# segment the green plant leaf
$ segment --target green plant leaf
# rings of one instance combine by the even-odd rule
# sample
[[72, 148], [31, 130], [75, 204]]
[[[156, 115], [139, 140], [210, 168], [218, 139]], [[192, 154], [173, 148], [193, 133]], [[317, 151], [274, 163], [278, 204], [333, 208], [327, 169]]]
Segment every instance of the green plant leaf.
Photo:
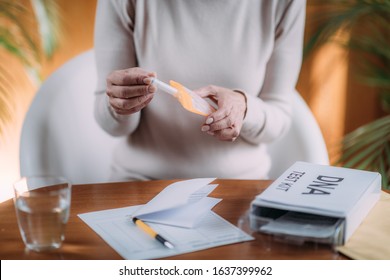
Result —
[[19, 45], [15, 40], [15, 37], [11, 34], [7, 28], [0, 27], [0, 46], [1, 46], [20, 60], [23, 64], [28, 65], [30, 64], [28, 54], [21, 49]]
[[390, 114], [380, 119], [378, 119], [369, 124], [365, 125], [346, 135], [340, 144], [341, 154], [335, 163], [338, 165], [342, 165], [346, 167], [368, 170], [381, 172], [382, 176], [383, 184], [387, 189], [390, 176], [389, 174], [390, 158]]
[[304, 48], [304, 58], [310, 53], [320, 46], [325, 43], [334, 41], [334, 35], [343, 30], [350, 30], [359, 17], [369, 12], [371, 6], [364, 3], [357, 4], [356, 1], [310, 1], [312, 6], [319, 8], [320, 12], [316, 14], [312, 23], [310, 24], [319, 25], [314, 34], [309, 39]]
[[374, 141], [377, 139], [384, 139], [385, 136], [388, 135], [390, 128], [390, 117], [388, 116], [378, 119], [370, 123], [365, 125], [358, 128], [352, 132], [344, 136], [343, 140], [341, 143], [344, 147], [348, 147], [350, 145], [355, 146], [357, 142], [361, 143], [362, 139], [371, 139]]
[[[31, 17], [31, 13], [20, 3], [17, 2], [19, 1], [0, 0], [0, 17], [8, 21], [11, 26], [9, 29], [14, 30], [14, 36], [19, 37], [18, 47], [22, 52], [27, 53], [31, 53], [34, 61], [40, 61], [40, 56], [39, 47], [35, 41], [34, 42], [33, 36], [29, 33], [28, 29], [24, 24], [24, 19]], [[29, 64], [33, 63], [29, 60]], [[26, 60], [21, 62], [26, 63]]]
[[382, 176], [382, 188], [388, 190], [390, 190], [389, 180], [390, 176], [389, 171], [389, 161], [390, 157], [389, 152], [390, 147], [387, 147], [386, 152], [386, 156], [382, 158], [379, 159], [378, 168], [378, 172], [380, 172]]
[[12, 83], [9, 82], [11, 79], [3, 67], [0, 64], [0, 135], [2, 135], [5, 127], [8, 122], [12, 119], [12, 114], [10, 109], [12, 108], [11, 96], [10, 92], [12, 89]]
[[[362, 168], [364, 164], [365, 168], [370, 168], [369, 163], [378, 158], [381, 153], [382, 155], [382, 153], [384, 149], [384, 144], [380, 142], [375, 142], [370, 145], [371, 146], [366, 146], [366, 149], [361, 150], [357, 151], [354, 152], [354, 156], [350, 159], [346, 158], [344, 162], [344, 166], [349, 167], [353, 167]], [[345, 156], [343, 155], [342, 159]]]
[[390, 92], [381, 92], [380, 97], [381, 101], [381, 105], [383, 110], [384, 111], [388, 113], [390, 113]]
[[58, 21], [59, 17], [59, 7], [56, 1], [50, 0], [31, 0], [32, 5], [37, 19], [41, 41], [42, 46], [45, 53], [48, 57], [51, 57], [58, 43], [58, 35], [59, 25]]
[[358, 144], [362, 146], [364, 146], [373, 142], [375, 142], [380, 141], [378, 142], [384, 141], [385, 137], [387, 136], [389, 132], [386, 128], [381, 130], [380, 128], [375, 129], [371, 129], [371, 128], [368, 123], [368, 125], [359, 128], [349, 134], [346, 135], [341, 143], [343, 147], [348, 148], [351, 146], [353, 146], [357, 148], [363, 148], [359, 146], [357, 146]]
[[[56, 0], [30, 0], [35, 12], [30, 9], [28, 4], [28, 0], [21, 1], [5, 0], [0, 0], [0, 47], [21, 61], [25, 67], [26, 72], [33, 73], [35, 77], [40, 76], [39, 70], [42, 59], [52, 56], [54, 50], [58, 44], [58, 37], [59, 17], [60, 11]], [[0, 65], [0, 135], [2, 135], [6, 124], [12, 117], [12, 85], [9, 74], [4, 66]]]

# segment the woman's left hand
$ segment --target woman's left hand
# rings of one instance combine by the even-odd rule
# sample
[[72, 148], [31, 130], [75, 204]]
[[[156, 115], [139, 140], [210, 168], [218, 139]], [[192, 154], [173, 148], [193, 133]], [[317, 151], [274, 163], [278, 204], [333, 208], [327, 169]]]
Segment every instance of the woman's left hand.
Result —
[[212, 85], [210, 85], [203, 88], [198, 89], [194, 91], [202, 97], [205, 98], [209, 98], [217, 103], [218, 109], [207, 117], [201, 128], [202, 131], [214, 136], [220, 140], [225, 141], [235, 141], [238, 136], [239, 136], [247, 108], [246, 103], [246, 98], [244, 94], [233, 90]]

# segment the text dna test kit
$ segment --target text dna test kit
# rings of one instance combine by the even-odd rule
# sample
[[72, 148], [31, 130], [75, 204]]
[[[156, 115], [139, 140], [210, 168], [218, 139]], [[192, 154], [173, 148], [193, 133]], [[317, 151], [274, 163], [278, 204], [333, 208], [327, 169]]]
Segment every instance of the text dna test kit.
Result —
[[381, 190], [381, 177], [380, 173], [302, 162], [296, 162], [277, 179], [263, 192], [252, 201], [249, 215], [251, 230], [272, 234], [284, 240], [300, 243], [311, 241], [336, 245], [342, 245], [347, 241], [379, 199]]

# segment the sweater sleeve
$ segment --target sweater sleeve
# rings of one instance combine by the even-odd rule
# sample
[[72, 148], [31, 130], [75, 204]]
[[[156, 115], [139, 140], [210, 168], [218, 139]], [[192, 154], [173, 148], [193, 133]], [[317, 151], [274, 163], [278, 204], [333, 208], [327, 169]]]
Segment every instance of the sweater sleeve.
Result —
[[286, 133], [290, 127], [292, 114], [291, 103], [301, 66], [303, 42], [305, 14], [305, 0], [291, 0], [284, 9], [276, 11], [275, 36], [273, 51], [267, 63], [264, 83], [259, 96], [256, 96], [244, 93], [247, 99], [247, 111], [241, 132], [241, 137], [248, 142], [255, 144], [270, 142], [280, 137]]
[[140, 118], [140, 113], [124, 116], [118, 115], [110, 108], [106, 91], [106, 79], [109, 73], [113, 71], [137, 66], [133, 35], [133, 28], [134, 8], [133, 1], [121, 0], [98, 0], [95, 19], [94, 42], [94, 46], [97, 75], [97, 83], [95, 95], [94, 113], [96, 121], [105, 131], [114, 136], [122, 136], [130, 134], [137, 128]]

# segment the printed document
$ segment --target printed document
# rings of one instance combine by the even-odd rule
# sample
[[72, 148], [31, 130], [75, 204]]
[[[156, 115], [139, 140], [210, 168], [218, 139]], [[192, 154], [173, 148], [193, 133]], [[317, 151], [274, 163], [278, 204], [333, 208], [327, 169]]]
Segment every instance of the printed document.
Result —
[[230, 223], [212, 211], [208, 212], [199, 224], [194, 228], [186, 228], [152, 223], [148, 223], [152, 228], [172, 243], [176, 247], [173, 249], [168, 249], [154, 239], [149, 236], [132, 222], [130, 218], [141, 206], [131, 206], [129, 207], [79, 214], [78, 216], [100, 236], [120, 255], [125, 259], [154, 259], [172, 256], [224, 245], [246, 241], [253, 240], [254, 238]]
[[[77, 215], [125, 259], [149, 259], [166, 257], [228, 244], [245, 241], [254, 240], [251, 236], [228, 222], [210, 210], [222, 199], [207, 197], [217, 186], [211, 183], [216, 178], [201, 178], [176, 182], [168, 186], [145, 205], [141, 205], [82, 214]], [[147, 234], [131, 221], [135, 217], [147, 223], [152, 229], [173, 244], [174, 248], [170, 249], [165, 247]]]

